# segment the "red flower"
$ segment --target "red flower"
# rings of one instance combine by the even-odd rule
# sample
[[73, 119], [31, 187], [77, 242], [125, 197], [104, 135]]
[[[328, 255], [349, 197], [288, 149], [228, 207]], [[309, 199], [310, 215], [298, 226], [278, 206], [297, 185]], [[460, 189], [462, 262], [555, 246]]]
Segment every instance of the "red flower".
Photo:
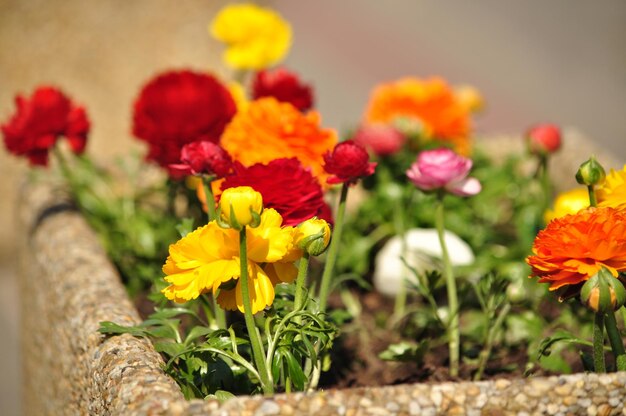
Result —
[[134, 104], [133, 135], [148, 143], [149, 149], [146, 159], [155, 161], [163, 167], [176, 163], [180, 160], [180, 151], [185, 144], [196, 141], [208, 141], [217, 142], [226, 125], [236, 112], [236, 105], [227, 89], [216, 79], [210, 75], [188, 71], [172, 71], [157, 76], [144, 87]]
[[374, 162], [369, 162], [369, 156], [365, 148], [352, 140], [347, 140], [336, 145], [333, 151], [325, 154], [324, 159], [325, 163], [324, 168], [326, 172], [333, 175], [327, 179], [327, 183], [332, 184], [346, 183], [351, 184], [355, 183], [361, 177], [372, 175], [377, 164]]
[[52, 87], [44, 86], [37, 89], [29, 99], [18, 95], [15, 100], [18, 109], [8, 122], [0, 126], [4, 136], [4, 142], [7, 149], [16, 155], [24, 155], [28, 158], [31, 165], [47, 166], [49, 149], [55, 145], [60, 136], [65, 136], [69, 142], [71, 148], [77, 155], [84, 151], [90, 124], [84, 108], [75, 105], [59, 90]]
[[170, 172], [175, 177], [179, 177], [189, 175], [214, 175], [218, 178], [224, 177], [231, 172], [233, 163], [229, 154], [220, 146], [212, 142], [206, 141], [199, 141], [186, 144], [182, 147], [180, 159], [182, 163], [169, 165]]
[[296, 225], [315, 216], [332, 223], [332, 218], [330, 209], [324, 200], [322, 188], [316, 178], [311, 174], [310, 169], [305, 169], [296, 158], [282, 158], [273, 160], [267, 164], [255, 164], [249, 167], [245, 167], [239, 163], [235, 163], [234, 174], [226, 177], [221, 186], [221, 190], [239, 186], [250, 186], [262, 194], [264, 207], [276, 209], [282, 215], [285, 226]]
[[369, 149], [377, 155], [381, 156], [394, 154], [400, 150], [406, 141], [406, 136], [392, 126], [384, 123], [374, 123], [372, 124], [364, 124], [354, 134], [353, 139], [356, 143], [360, 144]]
[[529, 151], [533, 154], [550, 154], [556, 152], [561, 146], [561, 134], [558, 126], [550, 124], [541, 124], [530, 129], [526, 134], [526, 139]]
[[272, 71], [264, 70], [258, 72], [253, 80], [252, 93], [254, 99], [270, 96], [276, 98], [278, 101], [291, 103], [295, 107], [303, 112], [313, 107], [313, 98], [311, 86], [302, 83], [295, 73], [290, 72], [283, 68], [277, 68]]

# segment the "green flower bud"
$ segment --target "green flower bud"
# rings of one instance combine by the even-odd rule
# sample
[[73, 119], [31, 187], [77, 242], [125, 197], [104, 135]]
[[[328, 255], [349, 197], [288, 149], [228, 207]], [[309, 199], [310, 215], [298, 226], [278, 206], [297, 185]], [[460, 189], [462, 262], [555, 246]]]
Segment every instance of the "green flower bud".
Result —
[[591, 156], [588, 160], [581, 164], [576, 174], [576, 179], [578, 183], [589, 186], [601, 184], [604, 180], [606, 176], [605, 170], [600, 163], [596, 160], [594, 156]]
[[581, 290], [581, 302], [596, 313], [607, 313], [612, 312], [618, 309], [626, 303], [626, 290], [620, 280], [614, 277], [606, 268], [603, 268], [588, 280], [583, 286]]

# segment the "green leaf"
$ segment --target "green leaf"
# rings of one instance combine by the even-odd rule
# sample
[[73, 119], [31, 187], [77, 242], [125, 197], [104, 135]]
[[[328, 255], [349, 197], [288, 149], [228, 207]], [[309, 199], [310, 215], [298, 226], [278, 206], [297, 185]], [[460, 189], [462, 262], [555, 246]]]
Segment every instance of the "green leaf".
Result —
[[196, 339], [205, 336], [210, 334], [215, 331], [214, 330], [210, 328], [202, 326], [195, 326], [190, 330], [185, 339], [185, 344], [187, 344]]
[[141, 337], [149, 335], [149, 331], [148, 331], [140, 326], [124, 326], [108, 321], [100, 322], [100, 326], [97, 330], [101, 333], [108, 334], [123, 334], [127, 333], [132, 335]]
[[424, 356], [428, 349], [428, 340], [424, 340], [418, 343], [410, 342], [403, 342], [389, 345], [386, 350], [379, 354], [379, 357], [383, 360], [390, 361], [413, 362], [419, 365], [423, 363]]
[[221, 403], [227, 402], [226, 401], [236, 397], [236, 396], [231, 393], [227, 391], [221, 390], [217, 390], [214, 394], [206, 395], [205, 400], [213, 399], [217, 400]]
[[184, 352], [186, 348], [184, 344], [168, 341], [163, 341], [159, 342], [154, 342], [154, 347], [156, 351], [164, 353], [170, 357], [172, 357], [180, 355]]
[[287, 366], [289, 376], [296, 389], [300, 391], [304, 390], [304, 388], [306, 381], [306, 377], [298, 361], [289, 350], [285, 349], [283, 352]]

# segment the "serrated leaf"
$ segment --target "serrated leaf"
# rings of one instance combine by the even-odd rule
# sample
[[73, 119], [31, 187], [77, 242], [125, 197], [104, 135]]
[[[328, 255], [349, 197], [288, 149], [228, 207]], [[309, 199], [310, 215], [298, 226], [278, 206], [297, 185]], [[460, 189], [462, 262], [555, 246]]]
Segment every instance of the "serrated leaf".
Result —
[[149, 331], [139, 326], [124, 326], [108, 321], [100, 322], [100, 326], [97, 330], [101, 333], [108, 334], [123, 334], [127, 333], [132, 335], [141, 337], [149, 335]]
[[184, 344], [173, 342], [161, 341], [163, 342], [155, 342], [154, 347], [156, 351], [164, 353], [170, 357], [173, 357], [182, 354], [186, 348]]

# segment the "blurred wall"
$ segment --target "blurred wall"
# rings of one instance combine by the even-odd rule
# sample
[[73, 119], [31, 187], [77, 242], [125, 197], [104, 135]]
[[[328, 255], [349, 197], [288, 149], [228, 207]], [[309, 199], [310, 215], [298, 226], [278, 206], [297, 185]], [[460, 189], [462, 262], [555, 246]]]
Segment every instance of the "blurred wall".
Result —
[[371, 90], [377, 83], [409, 75], [421, 77], [441, 75], [454, 84], [472, 84], [480, 89], [487, 103], [487, 110], [478, 120], [478, 132], [482, 134], [505, 133], [519, 134], [534, 122], [549, 121], [576, 128], [626, 159], [626, 2], [619, 0], [592, 2], [584, 0], [518, 1], [506, 0], [452, 1], [420, 0], [397, 0], [384, 2], [379, 0], [319, 0], [311, 2], [276, 0], [274, 4], [292, 24], [295, 32], [293, 48], [287, 64], [315, 85], [319, 105], [325, 124], [341, 128], [349, 127], [359, 121]]

